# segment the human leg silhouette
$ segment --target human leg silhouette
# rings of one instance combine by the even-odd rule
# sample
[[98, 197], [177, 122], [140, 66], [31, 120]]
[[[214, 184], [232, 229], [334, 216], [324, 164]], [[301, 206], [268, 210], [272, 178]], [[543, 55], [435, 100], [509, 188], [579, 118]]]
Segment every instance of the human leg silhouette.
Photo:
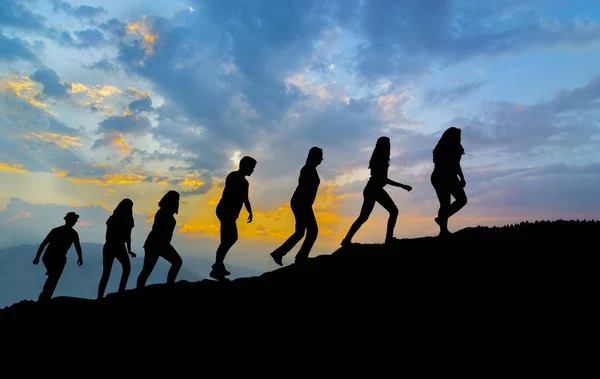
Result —
[[122, 272], [118, 291], [121, 292], [125, 291], [125, 290], [131, 270], [131, 265], [130, 261], [129, 256], [125, 248], [124, 247], [120, 254], [117, 255], [116, 258], [120, 263], [122, 267]]
[[386, 238], [385, 240], [387, 244], [392, 241], [395, 227], [399, 211], [392, 199], [386, 191], [382, 188], [375, 193], [375, 200], [387, 210], [389, 214], [387, 225], [386, 234]]
[[451, 194], [455, 200], [448, 209], [447, 218], [449, 218], [463, 208], [467, 203], [467, 197], [463, 187], [459, 185], [452, 189]]
[[351, 243], [352, 239], [356, 233], [360, 228], [368, 219], [374, 207], [376, 201], [375, 199], [376, 197], [374, 192], [369, 182], [363, 191], [363, 202], [360, 213], [358, 217], [351, 226], [347, 234], [341, 243], [342, 247]]
[[39, 296], [38, 301], [47, 301], [51, 299], [54, 292], [64, 269], [66, 262], [50, 262], [44, 261], [44, 264], [47, 270], [47, 275], [48, 277], [45, 282], [42, 290]]
[[103, 248], [103, 270], [101, 278], [99, 283], [98, 290], [97, 299], [103, 299], [105, 291], [111, 272], [114, 259], [114, 251], [109, 250], [115, 248], [115, 246], [110, 247], [105, 245]]
[[226, 255], [231, 248], [238, 240], [238, 234], [236, 222], [236, 219], [232, 217], [224, 217], [218, 215], [221, 224], [220, 227], [220, 237], [221, 241], [216, 253], [215, 263], [212, 267], [212, 271], [209, 275], [214, 278], [220, 280], [226, 279], [225, 276], [229, 274], [225, 267], [224, 262]]
[[138, 277], [137, 282], [137, 288], [141, 288], [145, 286], [146, 282], [157, 262], [159, 255], [154, 249], [148, 249], [144, 248], [145, 253], [143, 265], [142, 269]]
[[439, 225], [440, 229], [439, 235], [444, 235], [449, 233], [447, 226], [448, 218], [447, 216], [451, 201], [451, 194], [447, 187], [442, 185], [435, 182], [434, 187], [440, 206], [438, 210], [438, 216], [433, 220]]
[[300, 262], [308, 259], [311, 250], [317, 238], [318, 232], [318, 226], [312, 206], [305, 211], [304, 215], [304, 222], [306, 226], [306, 236], [302, 245], [295, 257], [295, 262]]
[[303, 207], [294, 203], [291, 204], [292, 211], [295, 217], [295, 230], [293, 234], [279, 247], [270, 254], [276, 263], [282, 266], [282, 259], [304, 236], [307, 225], [307, 221], [308, 217], [306, 206]]
[[[442, 235], [450, 233], [447, 227], [448, 219], [464, 207], [467, 203], [467, 198], [463, 187], [458, 183], [453, 182], [449, 184], [442, 184], [436, 183], [438, 186], [434, 186], [440, 205], [438, 216], [435, 220], [440, 227], [440, 235]], [[454, 197], [455, 201], [451, 203], [451, 196]]]
[[161, 253], [161, 256], [171, 264], [171, 266], [168, 272], [167, 283], [173, 284], [175, 281], [178, 273], [182, 266], [182, 258], [174, 248], [171, 244]]

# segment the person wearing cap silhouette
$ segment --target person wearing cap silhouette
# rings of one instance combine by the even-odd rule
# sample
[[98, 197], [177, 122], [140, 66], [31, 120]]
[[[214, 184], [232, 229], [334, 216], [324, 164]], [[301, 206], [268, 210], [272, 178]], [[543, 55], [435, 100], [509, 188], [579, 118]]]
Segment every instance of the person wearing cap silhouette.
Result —
[[66, 224], [52, 229], [41, 244], [33, 261], [33, 265], [37, 265], [45, 247], [48, 246], [43, 255], [42, 260], [47, 271], [46, 274], [48, 277], [39, 296], [38, 301], [45, 301], [50, 300], [52, 296], [64, 269], [66, 262], [66, 256], [72, 244], [74, 243], [78, 257], [77, 263], [79, 267], [83, 264], [82, 257], [82, 250], [80, 245], [78, 233], [73, 228], [79, 217], [75, 212], [69, 212], [64, 218]]

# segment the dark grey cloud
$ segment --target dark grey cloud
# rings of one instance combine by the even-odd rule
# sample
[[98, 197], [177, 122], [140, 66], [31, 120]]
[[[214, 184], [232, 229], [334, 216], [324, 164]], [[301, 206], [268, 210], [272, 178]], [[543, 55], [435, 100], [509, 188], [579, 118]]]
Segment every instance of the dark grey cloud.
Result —
[[79, 130], [69, 127], [54, 117], [50, 117], [48, 121], [49, 121], [49, 131], [70, 136], [80, 136], [81, 134]]
[[148, 132], [151, 127], [150, 121], [145, 117], [138, 117], [134, 115], [128, 115], [124, 116], [112, 116], [100, 122], [99, 127], [99, 131], [103, 132], [108, 131], [117, 131], [126, 134], [142, 134]]
[[16, 37], [11, 38], [6, 36], [0, 31], [0, 60], [9, 62], [13, 62], [19, 60], [23, 60], [33, 62], [37, 62], [38, 60], [37, 56], [33, 52], [31, 46], [27, 42], [20, 38]]
[[115, 71], [116, 71], [117, 67], [112, 61], [106, 58], [103, 58], [91, 65], [87, 66], [87, 68], [92, 69], [97, 69], [102, 71], [106, 73], [111, 73]]
[[98, 29], [94, 28], [75, 31], [63, 30], [62, 31], [55, 28], [49, 28], [45, 35], [49, 38], [64, 46], [82, 49], [98, 47], [108, 42], [103, 33]]
[[102, 16], [108, 13], [104, 7], [95, 7], [87, 5], [74, 6], [67, 2], [59, 0], [52, 0], [54, 12], [63, 12], [67, 14], [83, 20], [93, 20]]
[[70, 91], [71, 85], [68, 83], [61, 83], [59, 77], [54, 70], [50, 69], [37, 69], [30, 77], [31, 79], [40, 83], [43, 85], [43, 94], [47, 96], [52, 97], [61, 98], [67, 96], [69, 89]]
[[78, 45], [82, 47], [93, 47], [101, 45], [105, 42], [104, 34], [100, 30], [96, 29], [87, 29], [83, 30], [77, 31], [75, 33], [78, 39]]
[[5, 27], [13, 29], [31, 31], [39, 31], [45, 28], [45, 18], [39, 14], [33, 13], [30, 9], [25, 6], [26, 2], [17, 0], [2, 0], [0, 3], [0, 27]]
[[[491, 56], [508, 53], [517, 53], [535, 47], [586, 46], [600, 42], [600, 24], [596, 21], [586, 21], [575, 19], [566, 21], [543, 18], [526, 8], [534, 2], [495, 2], [491, 1], [459, 2], [448, 0], [429, 0], [423, 1], [401, 0], [366, 0], [360, 11], [360, 33], [367, 41], [356, 51], [355, 70], [366, 81], [389, 78], [404, 82], [413, 80], [428, 71], [432, 65], [445, 66], [458, 63], [477, 56]], [[514, 12], [519, 8], [525, 8], [523, 12]], [[513, 17], [505, 17], [513, 11]], [[572, 12], [578, 12], [575, 5]]]
[[126, 23], [116, 18], [112, 18], [98, 25], [98, 27], [111, 35], [119, 40], [126, 36], [127, 33], [126, 28]]
[[130, 103], [129, 108], [132, 112], [136, 113], [145, 112], [150, 112], [154, 110], [151, 99], [150, 97], [144, 97], [144, 98], [137, 100], [134, 101]]
[[110, 116], [99, 123], [96, 133], [102, 136], [94, 142], [92, 149], [95, 149], [105, 146], [110, 146], [118, 135], [119, 137], [121, 134], [139, 136], [149, 133], [152, 129], [152, 125], [146, 113], [154, 110], [150, 97], [146, 97], [133, 101], [127, 106], [131, 113], [123, 116]]

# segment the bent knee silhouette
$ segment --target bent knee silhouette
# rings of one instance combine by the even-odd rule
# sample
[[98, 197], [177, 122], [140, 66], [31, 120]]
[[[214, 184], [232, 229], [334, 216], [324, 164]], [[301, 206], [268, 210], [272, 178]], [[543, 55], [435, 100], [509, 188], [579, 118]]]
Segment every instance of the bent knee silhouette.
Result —
[[342, 247], [352, 243], [352, 239], [357, 232], [368, 219], [374, 208], [376, 202], [385, 208], [389, 214], [387, 224], [385, 242], [388, 243], [394, 239], [393, 235], [399, 211], [394, 202], [384, 188], [388, 184], [401, 188], [407, 191], [411, 191], [412, 187], [392, 180], [388, 178], [388, 171], [390, 164], [390, 159], [391, 143], [389, 137], [381, 136], [377, 141], [369, 163], [369, 167], [371, 175], [363, 191], [363, 202], [360, 213], [356, 220], [352, 224], [347, 234], [341, 243]]
[[137, 280], [137, 288], [144, 287], [160, 256], [171, 264], [167, 277], [167, 283], [170, 284], [174, 283], [183, 263], [182, 258], [171, 244], [176, 221], [173, 215], [178, 214], [180, 196], [178, 192], [172, 190], [165, 194], [158, 204], [159, 209], [155, 215], [152, 229], [147, 238], [143, 246], [145, 254], [142, 269]]
[[42, 260], [46, 270], [47, 278], [37, 301], [47, 301], [51, 299], [54, 293], [67, 261], [67, 254], [71, 246], [74, 244], [78, 257], [77, 263], [79, 267], [83, 264], [82, 253], [78, 233], [73, 228], [80, 216], [73, 212], [68, 212], [64, 218], [66, 224], [52, 229], [40, 245], [33, 261], [33, 265], [37, 265], [43, 252]]
[[227, 280], [226, 276], [230, 274], [223, 263], [228, 252], [238, 240], [237, 221], [242, 207], [244, 205], [249, 215], [247, 221], [248, 223], [252, 222], [253, 216], [251, 205], [249, 199], [249, 183], [245, 177], [251, 175], [256, 167], [257, 161], [253, 158], [245, 155], [240, 161], [238, 170], [229, 173], [225, 181], [225, 185], [223, 191], [222, 196], [216, 208], [216, 214], [220, 223], [220, 237], [221, 241], [216, 253], [215, 262], [209, 275], [213, 278], [219, 280]]
[[314, 212], [312, 207], [316, 197], [320, 183], [320, 179], [316, 169], [323, 159], [323, 151], [318, 147], [312, 147], [309, 151], [305, 164], [301, 169], [298, 181], [298, 185], [290, 201], [291, 208], [295, 218], [295, 231], [284, 243], [270, 254], [273, 259], [278, 265], [282, 266], [282, 259], [307, 233], [304, 241], [295, 258], [295, 262], [299, 262], [308, 259], [311, 250], [317, 238], [318, 232], [318, 227]]

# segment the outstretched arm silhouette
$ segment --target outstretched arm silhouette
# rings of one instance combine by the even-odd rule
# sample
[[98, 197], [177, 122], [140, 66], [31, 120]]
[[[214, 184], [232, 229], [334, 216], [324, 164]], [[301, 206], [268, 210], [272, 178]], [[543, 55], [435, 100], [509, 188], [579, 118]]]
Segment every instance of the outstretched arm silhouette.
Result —
[[408, 185], [403, 184], [398, 182], [396, 182], [388, 178], [386, 180], [387, 184], [401, 188], [406, 190], [407, 191], [411, 191], [412, 189], [412, 187]]
[[36, 265], [39, 263], [39, 259], [45, 248], [51, 240], [52, 238], [52, 231], [48, 233], [48, 234], [39, 247], [36, 255], [33, 261], [33, 264]]
[[78, 256], [78, 260], [77, 262], [78, 266], [81, 266], [83, 264], [82, 255], [82, 249], [80, 245], [79, 237], [77, 233], [75, 233], [75, 237], [74, 242], [75, 248]]
[[248, 195], [246, 195], [246, 197], [244, 201], [244, 204], [249, 214], [247, 221], [248, 223], [252, 222], [253, 216], [251, 206]]

